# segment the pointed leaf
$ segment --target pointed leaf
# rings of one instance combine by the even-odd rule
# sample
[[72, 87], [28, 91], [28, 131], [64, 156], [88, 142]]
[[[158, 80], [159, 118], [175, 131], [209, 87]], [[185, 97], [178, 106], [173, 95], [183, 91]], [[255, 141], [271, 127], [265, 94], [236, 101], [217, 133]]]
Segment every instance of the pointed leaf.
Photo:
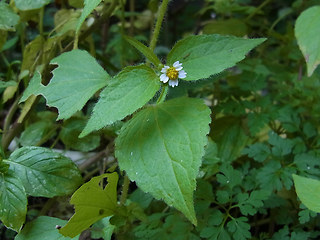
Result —
[[[71, 240], [71, 238], [62, 236], [59, 232], [59, 231], [56, 227], [57, 225], [60, 226], [66, 225], [67, 221], [52, 217], [45, 216], [41, 216], [26, 224], [22, 230], [15, 238], [15, 240], [42, 240], [46, 239], [51, 240]], [[79, 236], [72, 238], [72, 240], [76, 240], [79, 239]]]
[[161, 63], [157, 56], [146, 46], [137, 40], [131, 37], [127, 36], [125, 38], [126, 42], [127, 41], [139, 51], [151, 62], [157, 67], [161, 64]]
[[6, 226], [8, 228], [12, 229], [19, 232], [25, 220], [27, 209], [27, 198], [24, 187], [23, 187], [22, 183], [18, 177], [19, 175], [14, 172], [10, 170], [5, 174], [0, 173], [0, 219]]
[[0, 2], [0, 29], [3, 30], [10, 31], [14, 31], [15, 29], [15, 27], [18, 23], [20, 19], [19, 15], [18, 15], [11, 9], [9, 5], [4, 2]]
[[65, 119], [71, 117], [76, 111], [80, 110], [93, 94], [106, 85], [109, 78], [109, 76], [88, 52], [80, 50], [74, 50], [70, 52], [64, 53], [51, 61], [51, 64], [55, 64], [59, 65], [53, 72], [53, 77], [47, 86], [41, 85], [41, 77], [39, 73], [36, 73], [30, 82], [20, 101], [21, 102], [25, 101], [30, 95], [43, 95], [47, 101], [47, 105], [58, 108], [59, 114], [58, 119]]
[[127, 67], [111, 80], [107, 87], [101, 92], [99, 100], [95, 107], [86, 127], [80, 135], [82, 137], [95, 130], [98, 130], [117, 121], [122, 119], [143, 106], [153, 97], [160, 87], [160, 83], [159, 78], [152, 69], [144, 65], [139, 65], [141, 66]]
[[181, 40], [176, 44], [168, 55], [167, 60], [168, 64], [172, 66], [175, 61], [180, 61], [188, 76], [183, 80], [196, 80], [206, 78], [212, 75], [220, 72], [235, 65], [238, 62], [245, 58], [245, 55], [252, 49], [266, 40], [265, 38], [255, 39], [246, 39], [229, 36], [215, 35], [198, 35], [187, 37]]
[[38, 196], [49, 197], [65, 195], [72, 193], [82, 182], [81, 175], [76, 165], [68, 158], [47, 148], [37, 147], [22, 147], [22, 148], [15, 150], [5, 162], [9, 163], [10, 167], [21, 180], [28, 194], [32, 196]]
[[80, 17], [76, 28], [76, 32], [78, 33], [84, 21], [89, 15], [99, 4], [102, 0], [85, 0], [84, 3], [84, 7]]
[[[66, 225], [59, 232], [65, 236], [73, 237], [79, 234], [84, 230], [90, 227], [94, 223], [103, 218], [114, 214], [117, 207], [117, 186], [118, 176], [116, 172], [111, 174], [104, 174], [93, 178], [88, 182], [81, 186], [73, 195], [70, 201], [70, 203], [74, 205], [75, 209], [75, 213]], [[108, 184], [104, 189], [100, 186], [100, 182], [105, 178], [107, 178]]]
[[196, 187], [196, 178], [201, 162], [201, 158], [204, 153], [204, 147], [207, 142], [206, 136], [209, 131], [210, 115], [210, 111], [202, 101], [198, 99], [185, 98], [171, 100], [154, 106], [151, 106], [141, 111], [132, 119], [124, 125], [116, 141], [116, 153], [121, 169], [126, 171], [131, 180], [135, 181], [142, 190], [151, 194], [157, 199], [163, 199], [169, 206], [173, 206], [185, 214], [188, 219], [194, 224], [196, 224], [196, 219], [193, 204], [193, 192]]
[[316, 68], [320, 63], [320, 31], [319, 27], [320, 17], [320, 6], [315, 6], [308, 9], [301, 13], [296, 22], [295, 27], [295, 35], [297, 39], [300, 48], [305, 58], [307, 64], [308, 76], [311, 76]]
[[293, 174], [294, 186], [295, 184], [296, 192], [297, 194], [303, 204], [312, 211], [320, 213], [320, 181], [314, 179], [303, 177]]

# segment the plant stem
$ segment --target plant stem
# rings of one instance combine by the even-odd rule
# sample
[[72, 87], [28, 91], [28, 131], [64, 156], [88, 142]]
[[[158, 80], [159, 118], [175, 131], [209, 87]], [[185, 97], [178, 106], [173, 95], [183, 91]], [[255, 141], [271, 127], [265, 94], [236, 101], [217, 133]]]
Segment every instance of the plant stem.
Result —
[[164, 16], [166, 12], [169, 0], [163, 0], [158, 12], [158, 15], [156, 24], [154, 29], [153, 34], [151, 39], [149, 48], [153, 51], [154, 51], [158, 38], [161, 27], [164, 17]]
[[265, 6], [271, 2], [273, 0], [266, 0], [256, 8], [255, 11], [250, 14], [244, 21], [245, 22], [247, 22], [249, 20], [255, 15]]
[[39, 32], [42, 37], [44, 32], [43, 30], [43, 26], [44, 12], [44, 8], [43, 6], [40, 10], [39, 15]]
[[127, 175], [125, 173], [124, 180], [122, 187], [122, 193], [120, 199], [120, 205], [124, 205], [127, 199], [128, 192], [130, 181]]
[[163, 85], [161, 91], [160, 95], [156, 103], [158, 104], [162, 103], [165, 99], [168, 91], [168, 85]]

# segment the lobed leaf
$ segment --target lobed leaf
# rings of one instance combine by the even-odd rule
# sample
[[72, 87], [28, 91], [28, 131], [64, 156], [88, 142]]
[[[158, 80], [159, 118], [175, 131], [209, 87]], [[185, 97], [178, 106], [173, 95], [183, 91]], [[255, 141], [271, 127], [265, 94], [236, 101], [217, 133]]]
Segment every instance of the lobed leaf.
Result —
[[59, 65], [53, 72], [53, 77], [47, 86], [41, 85], [41, 75], [37, 71], [31, 80], [20, 101], [23, 102], [31, 95], [43, 95], [47, 101], [47, 105], [58, 108], [59, 113], [58, 120], [71, 117], [76, 111], [81, 110], [85, 103], [92, 97], [95, 92], [104, 87], [107, 83], [109, 76], [88, 52], [80, 50], [74, 50], [70, 52], [64, 53], [51, 61], [51, 64], [55, 64]]
[[184, 79], [189, 81], [207, 78], [224, 70], [233, 66], [238, 62], [245, 58], [245, 55], [252, 49], [266, 40], [265, 38], [255, 39], [246, 39], [229, 36], [215, 35], [193, 35], [195, 36], [190, 36], [177, 42], [168, 55], [167, 59], [167, 63], [172, 66], [175, 61], [180, 61], [188, 76]]
[[93, 113], [86, 126], [80, 135], [82, 137], [95, 130], [98, 130], [117, 121], [122, 119], [143, 106], [153, 97], [160, 87], [160, 83], [159, 78], [151, 68], [144, 65], [134, 66], [127, 67], [111, 80], [107, 87], [101, 92], [99, 102], [94, 106]]
[[[117, 173], [112, 173], [110, 174], [104, 174], [93, 178], [88, 182], [84, 184], [73, 194], [71, 198], [70, 203], [74, 205], [75, 209], [75, 213], [65, 226], [58, 231], [65, 236], [74, 237], [79, 234], [84, 230], [90, 227], [94, 223], [103, 218], [110, 216], [114, 214], [117, 207], [117, 187], [118, 177]], [[107, 178], [108, 182], [107, 186], [103, 189], [100, 185], [100, 182], [105, 178]]]
[[10, 164], [10, 167], [21, 180], [23, 185], [26, 190], [26, 193], [32, 196], [38, 196], [49, 197], [65, 195], [72, 193], [82, 182], [82, 177], [76, 165], [68, 158], [47, 148], [37, 147], [30, 146], [32, 147], [23, 147], [16, 150], [10, 155], [9, 159], [4, 161]]
[[193, 204], [193, 192], [196, 187], [196, 177], [198, 173], [207, 140], [206, 135], [209, 131], [210, 115], [210, 110], [203, 104], [202, 100], [183, 97], [171, 100], [154, 106], [150, 106], [140, 112], [132, 119], [124, 125], [116, 141], [116, 156], [118, 159], [120, 168], [126, 171], [131, 180], [135, 181], [143, 191], [149, 193], [157, 199], [163, 199], [169, 206], [173, 206], [182, 212], [193, 224], [197, 224]]

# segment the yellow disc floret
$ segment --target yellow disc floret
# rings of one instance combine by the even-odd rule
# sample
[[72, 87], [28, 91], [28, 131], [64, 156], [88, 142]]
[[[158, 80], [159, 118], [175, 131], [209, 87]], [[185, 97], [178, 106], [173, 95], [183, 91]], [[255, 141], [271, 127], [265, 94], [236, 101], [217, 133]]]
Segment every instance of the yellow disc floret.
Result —
[[166, 75], [168, 76], [170, 80], [176, 80], [178, 78], [179, 72], [180, 71], [177, 71], [175, 67], [169, 67], [171, 68], [167, 69]]

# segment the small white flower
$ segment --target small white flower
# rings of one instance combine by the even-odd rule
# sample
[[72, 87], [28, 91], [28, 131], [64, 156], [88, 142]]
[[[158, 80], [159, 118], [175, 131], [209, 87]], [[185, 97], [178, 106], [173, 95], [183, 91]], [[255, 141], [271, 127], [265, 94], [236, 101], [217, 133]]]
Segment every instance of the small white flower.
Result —
[[178, 86], [178, 78], [182, 79], [185, 78], [187, 73], [183, 70], [182, 63], [181, 63], [178, 61], [176, 61], [173, 65], [172, 67], [166, 66], [163, 67], [161, 71], [160, 81], [164, 83], [167, 83], [169, 80], [169, 86], [173, 87]]

